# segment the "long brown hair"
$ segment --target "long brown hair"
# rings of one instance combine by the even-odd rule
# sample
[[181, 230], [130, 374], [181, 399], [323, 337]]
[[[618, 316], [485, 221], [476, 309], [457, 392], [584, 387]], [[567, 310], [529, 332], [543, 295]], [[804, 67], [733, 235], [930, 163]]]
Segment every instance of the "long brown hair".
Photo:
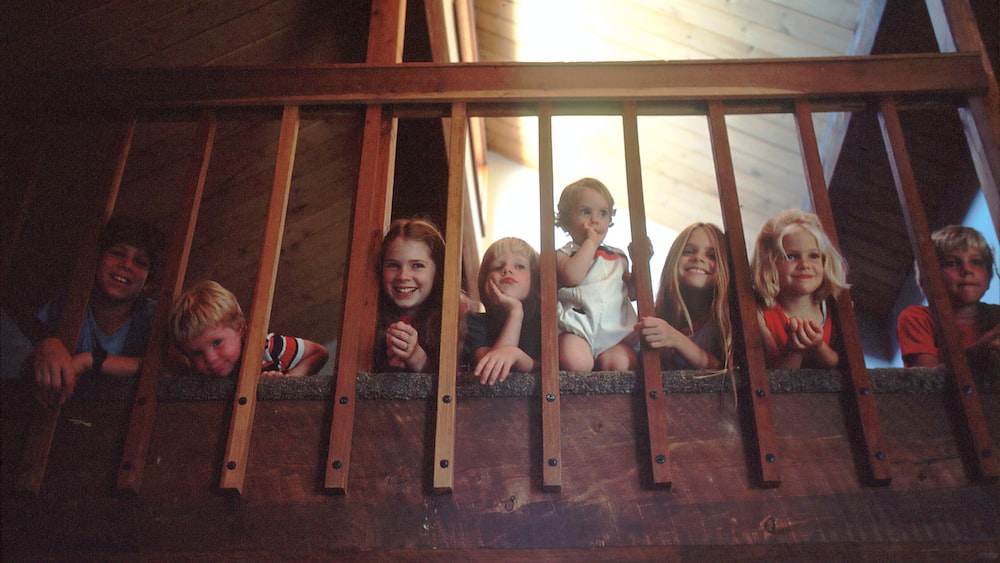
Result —
[[702, 229], [715, 249], [717, 258], [716, 279], [709, 311], [709, 321], [715, 324], [718, 330], [722, 346], [724, 369], [728, 370], [733, 368], [732, 322], [730, 315], [729, 297], [730, 275], [726, 237], [720, 228], [711, 223], [696, 222], [688, 226], [677, 236], [668, 253], [661, 275], [655, 306], [656, 315], [674, 327], [680, 329], [686, 327], [693, 335], [694, 331], [694, 323], [680, 283], [678, 263], [693, 232], [697, 229]]

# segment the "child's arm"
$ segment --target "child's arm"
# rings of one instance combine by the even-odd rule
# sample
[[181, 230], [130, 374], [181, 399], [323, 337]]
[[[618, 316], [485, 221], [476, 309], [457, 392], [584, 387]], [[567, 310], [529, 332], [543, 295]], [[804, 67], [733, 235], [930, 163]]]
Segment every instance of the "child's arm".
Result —
[[719, 369], [722, 365], [720, 360], [699, 346], [695, 342], [662, 319], [654, 316], [641, 318], [635, 329], [649, 348], [662, 351], [673, 350], [695, 369]]
[[288, 370], [284, 375], [290, 377], [310, 376], [316, 374], [325, 364], [328, 358], [328, 352], [325, 347], [315, 342], [305, 339], [301, 339], [304, 345], [303, 352], [303, 356], [297, 365]]
[[46, 337], [39, 341], [33, 353], [34, 357], [33, 362], [35, 381], [42, 391], [40, 398], [50, 405], [61, 405], [72, 394], [75, 387], [76, 377], [85, 369], [68, 351], [59, 339], [52, 337]]
[[511, 370], [526, 372], [534, 371], [537, 363], [519, 347], [520, 334], [524, 316], [523, 303], [519, 300], [503, 294], [491, 279], [486, 284], [486, 296], [493, 305], [501, 307], [506, 311], [507, 315], [500, 334], [492, 347], [481, 347], [474, 351], [474, 357], [477, 363], [474, 373], [480, 377], [480, 383], [493, 385], [496, 381], [504, 381]]
[[588, 235], [575, 254], [570, 256], [562, 252], [556, 252], [558, 278], [560, 287], [575, 287], [581, 283], [592, 266], [597, 250], [603, 240], [604, 236], [588, 226], [587, 231]]

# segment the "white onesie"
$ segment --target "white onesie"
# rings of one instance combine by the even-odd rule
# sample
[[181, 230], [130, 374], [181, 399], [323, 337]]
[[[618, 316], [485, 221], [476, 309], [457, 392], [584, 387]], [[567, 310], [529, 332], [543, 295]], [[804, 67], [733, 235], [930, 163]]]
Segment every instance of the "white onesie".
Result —
[[[637, 319], [623, 276], [628, 270], [628, 259], [623, 251], [602, 244], [596, 252], [594, 261], [582, 282], [574, 287], [563, 287], [558, 290], [557, 310], [560, 333], [567, 332], [583, 337], [591, 347], [594, 357], [619, 343], [633, 332]], [[579, 249], [579, 245], [571, 241], [558, 250], [572, 257]]]

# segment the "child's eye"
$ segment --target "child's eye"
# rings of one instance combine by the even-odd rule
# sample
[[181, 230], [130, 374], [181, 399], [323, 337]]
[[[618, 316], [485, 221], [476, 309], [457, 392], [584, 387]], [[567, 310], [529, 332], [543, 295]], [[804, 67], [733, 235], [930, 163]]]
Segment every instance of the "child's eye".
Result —
[[220, 338], [213, 340], [212, 345], [213, 348], [216, 348], [222, 345], [222, 339]]
[[941, 262], [940, 264], [940, 268], [945, 269], [954, 269], [959, 266], [959, 262], [953, 259], [949, 259]]
[[970, 260], [970, 262], [973, 266], [981, 267], [985, 267], [985, 260], [984, 260], [980, 258], [974, 258]]
[[716, 253], [712, 252], [708, 252], [710, 253], [707, 253], [707, 257], [709, 260], [713, 260], [713, 261], [717, 259], [717, 257]]
[[421, 262], [416, 262], [412, 264], [412, 268], [415, 269], [421, 269], [425, 268], [425, 264]]
[[821, 258], [821, 254], [817, 252], [813, 252], [809, 254], [809, 258], [813, 260], [818, 260]]
[[591, 213], [589, 209], [581, 209], [579, 213], [584, 216], [589, 216]]
[[522, 264], [518, 264], [514, 267], [518, 270], [520, 270], [522, 271], [527, 269], [527, 266]]

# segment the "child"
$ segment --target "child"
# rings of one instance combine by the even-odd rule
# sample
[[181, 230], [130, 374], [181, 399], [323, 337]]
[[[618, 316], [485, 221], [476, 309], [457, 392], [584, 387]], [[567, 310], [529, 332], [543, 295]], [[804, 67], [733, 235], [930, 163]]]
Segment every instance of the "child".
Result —
[[[168, 322], [168, 329], [171, 341], [184, 355], [196, 372], [202, 375], [229, 376], [239, 367], [246, 333], [246, 321], [240, 306], [233, 294], [216, 282], [208, 280], [200, 282], [181, 295], [174, 304]], [[328, 351], [319, 344], [308, 340], [269, 333], [265, 341], [260, 375], [292, 377], [313, 375], [321, 369], [328, 357]]]
[[436, 370], [440, 344], [444, 249], [444, 239], [435, 225], [425, 219], [399, 219], [392, 223], [384, 237], [379, 251], [377, 265], [381, 284], [380, 299], [376, 329], [375, 354], [375, 371], [429, 372]]
[[[931, 237], [939, 261], [944, 284], [953, 308], [953, 318], [972, 369], [996, 374], [1000, 369], [1000, 305], [981, 303], [981, 299], [989, 287], [994, 273], [994, 259], [993, 252], [980, 232], [971, 228], [954, 225], [935, 231]], [[905, 366], [941, 366], [943, 362], [937, 331], [937, 323], [928, 306], [915, 305], [906, 308], [899, 316], [897, 328], [898, 339]]]
[[65, 293], [47, 304], [38, 314], [43, 336], [34, 349], [33, 372], [44, 401], [54, 404], [62, 404], [72, 395], [77, 377], [87, 371], [115, 376], [129, 376], [137, 374], [151, 329], [156, 306], [155, 300], [142, 296], [147, 284], [155, 279], [165, 246], [165, 239], [159, 230], [144, 222], [124, 217], [113, 217], [103, 229], [99, 239], [100, 255], [93, 286], [75, 352], [71, 355], [61, 341], [53, 336], [57, 332], [66, 297]]
[[719, 227], [709, 223], [694, 223], [685, 228], [676, 238], [669, 251], [662, 271], [656, 303], [656, 317], [641, 318], [635, 328], [649, 348], [662, 351], [667, 369], [688, 369], [711, 370], [732, 368], [732, 332], [728, 298], [729, 276], [725, 236]]
[[840, 361], [833, 324], [828, 317], [827, 298], [846, 288], [846, 264], [825, 233], [817, 217], [813, 214], [795, 210], [787, 210], [778, 217], [766, 221], [758, 237], [751, 266], [757, 291], [763, 305], [758, 311], [758, 322], [768, 368], [794, 368], [836, 367]]
[[[508, 237], [495, 242], [485, 251], [478, 277], [478, 287], [486, 308], [485, 315], [476, 314], [472, 319], [482, 319], [485, 324], [485, 337], [482, 343], [470, 344], [476, 365], [474, 372], [480, 379], [480, 383], [493, 385], [498, 381], [504, 381], [511, 370], [529, 372], [537, 370], [540, 356], [540, 306], [538, 290], [539, 276], [539, 255], [528, 243], [518, 238]], [[475, 333], [470, 327], [469, 334]]]
[[591, 371], [596, 366], [603, 371], [633, 370], [637, 364], [633, 344], [637, 317], [630, 301], [627, 284], [630, 276], [628, 259], [622, 251], [602, 244], [614, 214], [614, 199], [605, 185], [594, 178], [583, 178], [565, 187], [559, 199], [556, 223], [573, 239], [556, 253], [558, 281], [559, 351], [561, 369], [568, 371]]

